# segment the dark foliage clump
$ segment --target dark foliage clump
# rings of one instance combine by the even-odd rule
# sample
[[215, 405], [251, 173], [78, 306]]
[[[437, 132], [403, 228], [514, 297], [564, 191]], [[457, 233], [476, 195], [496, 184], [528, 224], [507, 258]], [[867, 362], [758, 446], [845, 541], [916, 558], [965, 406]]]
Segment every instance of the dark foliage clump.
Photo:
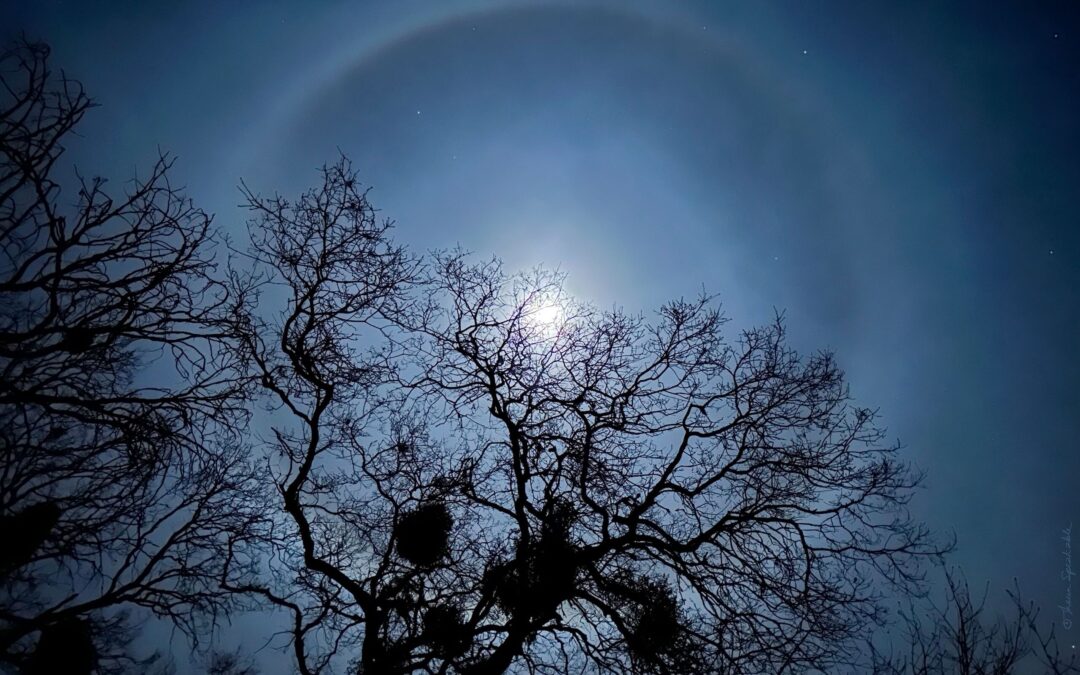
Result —
[[666, 578], [642, 573], [631, 567], [620, 567], [606, 572], [599, 582], [599, 590], [607, 605], [619, 615], [618, 629], [622, 636], [623, 647], [633, 666], [633, 672], [688, 673], [713, 672], [703, 665], [715, 659], [705, 658], [701, 641], [692, 629], [692, 619], [685, 614], [686, 603], [677, 595]]
[[93, 630], [88, 620], [72, 618], [51, 625], [42, 630], [37, 646], [22, 670], [23, 675], [89, 675], [97, 667], [98, 655], [93, 640]]
[[517, 557], [513, 560], [496, 566], [489, 572], [495, 583], [495, 595], [500, 608], [510, 616], [538, 617], [552, 614], [559, 605], [572, 596], [577, 575], [576, 549], [569, 535], [576, 515], [569, 503], [563, 500], [553, 500], [546, 508], [538, 539], [519, 549]]
[[96, 335], [91, 327], [79, 325], [68, 329], [64, 334], [59, 346], [60, 348], [73, 354], [79, 354], [88, 351], [93, 347]]
[[431, 646], [434, 653], [441, 658], [452, 658], [460, 655], [467, 650], [470, 642], [471, 633], [469, 628], [462, 619], [461, 611], [453, 607], [443, 606], [436, 606], [429, 609], [424, 615], [423, 640]]
[[550, 546], [563, 546], [569, 548], [569, 544], [572, 526], [577, 519], [577, 513], [572, 503], [566, 498], [554, 498], [545, 505], [544, 515], [541, 527], [541, 539]]
[[380, 641], [373, 641], [371, 646], [363, 661], [359, 664], [358, 675], [382, 675], [409, 672], [406, 668], [409, 657], [409, 648], [400, 643], [392, 643], [386, 644]]
[[637, 589], [641, 602], [638, 604], [630, 625], [630, 633], [627, 640], [630, 651], [637, 657], [647, 662], [656, 661], [678, 644], [682, 632], [679, 617], [678, 605], [671, 591], [662, 583], [651, 580], [641, 580]]
[[46, 500], [32, 505], [18, 512], [0, 517], [0, 541], [3, 545], [0, 549], [0, 575], [6, 575], [28, 563], [52, 533], [61, 515], [61, 509], [54, 501]]
[[453, 518], [444, 504], [435, 502], [422, 505], [400, 517], [395, 528], [398, 554], [407, 561], [418, 566], [431, 566], [447, 555], [449, 551], [449, 533], [453, 526]]

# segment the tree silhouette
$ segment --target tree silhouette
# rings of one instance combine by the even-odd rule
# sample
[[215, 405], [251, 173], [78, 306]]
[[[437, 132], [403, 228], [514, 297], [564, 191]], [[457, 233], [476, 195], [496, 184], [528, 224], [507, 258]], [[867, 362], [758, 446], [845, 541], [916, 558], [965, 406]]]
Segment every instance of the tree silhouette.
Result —
[[[916, 596], [924, 590], [923, 563], [947, 550], [905, 511], [919, 476], [901, 461], [870, 410], [854, 405], [831, 354], [800, 355], [787, 345], [783, 320], [730, 335], [714, 297], [670, 301], [651, 317], [592, 307], [567, 296], [561, 275], [542, 270], [518, 274], [454, 250], [417, 257], [392, 240], [345, 157], [322, 170], [322, 183], [293, 201], [242, 188], [250, 214], [250, 245], [222, 270], [210, 218], [170, 184], [168, 156], [119, 194], [79, 177], [72, 206], [60, 199], [61, 142], [92, 105], [77, 82], [51, 75], [42, 45], [20, 43], [0, 56], [0, 644], [0, 669], [25, 673], [144, 672], [149, 664], [126, 651], [134, 631], [133, 609], [167, 619], [197, 643], [217, 618], [254, 600], [286, 617], [294, 665], [304, 675], [347, 667], [362, 673], [783, 673], [787, 672], [1012, 673], [1030, 655], [1054, 673], [1075, 672], [1075, 663], [1061, 657], [1054, 634], [1038, 631], [1034, 609], [1017, 601], [1014, 621], [986, 626], [965, 585], [949, 577], [946, 608], [906, 612], [901, 652], [886, 653], [865, 641], [886, 618], [889, 594]], [[203, 663], [210, 672], [253, 673], [256, 666], [238, 653], [217, 652]]]
[[206, 675], [259, 675], [260, 672], [250, 659], [239, 652], [231, 652], [215, 651], [211, 655], [207, 665]]
[[652, 321], [617, 310], [604, 312], [567, 298], [558, 274], [507, 275], [497, 261], [475, 263], [459, 252], [436, 253], [420, 262], [389, 240], [389, 222], [380, 222], [346, 159], [323, 169], [323, 183], [294, 201], [247, 192], [254, 258], [283, 307], [277, 317], [242, 316], [236, 325], [274, 407], [273, 444], [281, 517], [274, 529], [275, 570], [264, 581], [232, 589], [258, 595], [289, 613], [296, 662], [302, 673], [319, 672], [341, 658], [352, 658], [363, 673], [456, 672], [477, 675], [519, 669], [535, 672], [788, 672], [854, 663], [853, 641], [884, 616], [878, 582], [909, 591], [919, 587], [920, 559], [942, 551], [903, 508], [919, 477], [899, 461], [868, 410], [853, 406], [831, 354], [801, 357], [786, 345], [783, 320], [726, 339], [724, 318], [711, 298], [668, 303]]
[[1080, 672], [1080, 664], [1074, 652], [1062, 655], [1053, 627], [1048, 632], [1038, 625], [1038, 611], [1034, 604], [1023, 601], [1018, 590], [1009, 591], [1013, 612], [1010, 618], [999, 617], [987, 622], [984, 615], [985, 597], [973, 600], [967, 581], [955, 571], [946, 572], [944, 600], [941, 604], [911, 600], [902, 615], [897, 638], [884, 647], [870, 647], [867, 671], [879, 675], [1010, 675], [1016, 673], [1044, 673], [1048, 675], [1063, 675]]
[[200, 616], [210, 616], [237, 601], [217, 591], [227, 543], [244, 537], [258, 509], [238, 432], [247, 414], [238, 351], [229, 348], [226, 316], [246, 300], [216, 278], [210, 219], [168, 182], [171, 159], [162, 156], [143, 179], [134, 181], [120, 194], [106, 192], [104, 179], [77, 180], [74, 198], [62, 198], [59, 163], [63, 141], [92, 105], [78, 83], [49, 71], [46, 46], [23, 42], [5, 50], [0, 61], [0, 369], [0, 662], [29, 672], [85, 673], [119, 668], [126, 658], [113, 650], [127, 609], [147, 610], [195, 636]]

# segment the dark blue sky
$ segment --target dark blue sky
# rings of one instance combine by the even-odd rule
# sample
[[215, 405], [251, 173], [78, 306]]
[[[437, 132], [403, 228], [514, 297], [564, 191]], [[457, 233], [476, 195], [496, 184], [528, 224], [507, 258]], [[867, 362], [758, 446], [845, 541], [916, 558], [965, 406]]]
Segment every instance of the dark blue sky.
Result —
[[775, 308], [786, 310], [793, 339], [801, 349], [835, 349], [859, 403], [880, 407], [885, 423], [929, 477], [914, 507], [934, 528], [959, 536], [957, 556], [975, 586], [990, 579], [992, 595], [1017, 581], [1053, 618], [1064, 599], [1060, 530], [1080, 518], [1080, 217], [1080, 4], [1064, 3], [852, 3], [408, 2], [391, 3], [113, 3], [6, 2], [0, 26], [52, 42], [56, 63], [81, 80], [102, 106], [89, 116], [69, 156], [84, 171], [122, 179], [149, 167], [159, 146], [180, 156], [176, 174], [225, 231], [242, 232], [237, 183], [290, 193], [315, 180], [315, 168], [343, 151], [354, 159], [383, 214], [398, 221], [398, 237], [420, 248], [454, 245], [501, 256], [515, 267], [542, 262], [567, 271], [572, 291], [597, 303], [643, 310], [704, 287], [719, 294], [737, 326], [767, 320]]

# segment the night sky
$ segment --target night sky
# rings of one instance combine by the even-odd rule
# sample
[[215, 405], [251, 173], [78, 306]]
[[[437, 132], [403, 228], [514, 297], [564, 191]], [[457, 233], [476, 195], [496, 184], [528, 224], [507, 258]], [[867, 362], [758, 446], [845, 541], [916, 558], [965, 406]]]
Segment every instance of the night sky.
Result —
[[[291, 194], [317, 181], [316, 167], [344, 153], [354, 160], [376, 206], [397, 224], [396, 237], [420, 250], [457, 245], [521, 268], [540, 263], [565, 270], [573, 293], [601, 305], [646, 312], [673, 297], [717, 292], [737, 328], [765, 321], [782, 309], [797, 348], [835, 350], [858, 403], [880, 409], [883, 421], [928, 478], [913, 507], [932, 527], [959, 540], [954, 558], [977, 589], [989, 580], [994, 599], [1016, 580], [1052, 620], [1065, 600], [1061, 530], [1080, 519], [1080, 224], [1080, 3], [1006, 3], [684, 2], [361, 2], [78, 3], [6, 1], [0, 17], [5, 39], [22, 32], [52, 43], [54, 64], [80, 80], [101, 106], [89, 114], [64, 161], [118, 182], [149, 169], [159, 149], [178, 155], [175, 176], [224, 231], [243, 236], [238, 180], [258, 191]], [[1074, 624], [1065, 644], [1080, 636]]]

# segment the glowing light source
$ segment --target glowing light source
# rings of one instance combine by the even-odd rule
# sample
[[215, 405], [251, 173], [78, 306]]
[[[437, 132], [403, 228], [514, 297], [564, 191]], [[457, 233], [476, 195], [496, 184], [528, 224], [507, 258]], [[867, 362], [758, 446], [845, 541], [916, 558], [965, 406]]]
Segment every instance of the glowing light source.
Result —
[[527, 308], [523, 316], [523, 326], [531, 337], [535, 339], [546, 340], [554, 338], [559, 335], [566, 320], [566, 310], [562, 304], [549, 298], [544, 301]]
[[556, 326], [561, 320], [563, 316], [563, 308], [556, 304], [549, 304], [538, 308], [532, 315], [532, 321], [541, 326]]

